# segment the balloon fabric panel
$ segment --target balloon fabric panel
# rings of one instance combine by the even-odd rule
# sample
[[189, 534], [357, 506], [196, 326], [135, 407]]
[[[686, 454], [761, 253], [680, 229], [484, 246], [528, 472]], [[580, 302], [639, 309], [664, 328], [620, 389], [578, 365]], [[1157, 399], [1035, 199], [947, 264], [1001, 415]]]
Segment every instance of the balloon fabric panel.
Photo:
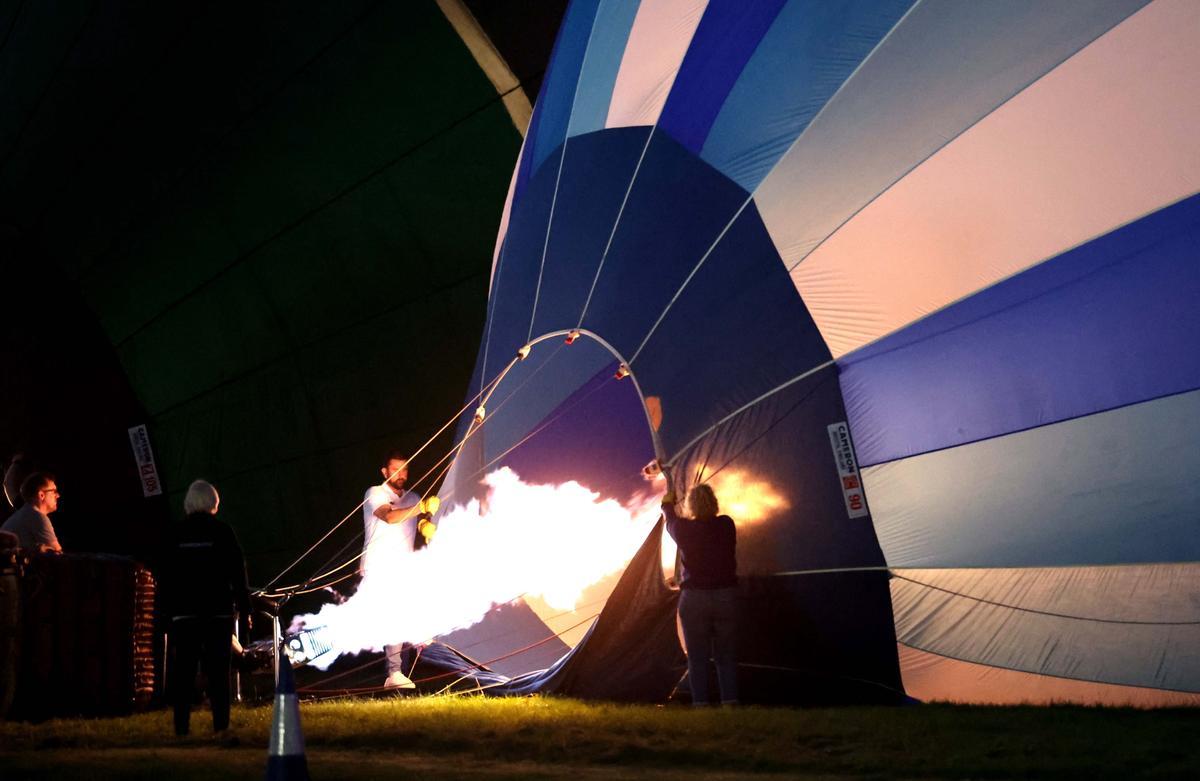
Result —
[[727, 96], [764, 35], [785, 3], [781, 0], [766, 0], [747, 4], [739, 0], [713, 0], [709, 5], [696, 31], [659, 119], [659, 127], [674, 138], [693, 154], [698, 155]]
[[863, 469], [863, 480], [887, 563], [894, 567], [1023, 567], [1200, 561], [1200, 537], [1195, 531], [1200, 509], [1200, 484], [1193, 478], [1200, 470], [1200, 391], [1193, 391]]
[[871, 465], [1200, 388], [1200, 351], [1195, 349], [1195, 334], [1200, 332], [1200, 264], [1195, 263], [1195, 248], [1200, 242], [1200, 196], [1194, 196], [1009, 279], [838, 361], [861, 464]]
[[1081, 3], [1010, 0], [1000, 3], [926, 2], [913, 8], [827, 104], [755, 191], [755, 200], [789, 270], [794, 267], [860, 209], [937, 150], [1145, 4], [1144, 0]]
[[624, 51], [639, 6], [639, 2], [627, 1], [603, 3], [597, 12], [593, 30], [579, 78], [578, 88], [570, 118], [567, 135], [571, 137], [601, 129], [605, 127], [614, 88]]
[[902, 0], [830, 3], [825, 0], [793, 0], [785, 6], [763, 38], [727, 96], [704, 141], [699, 155], [746, 189], [752, 192], [834, 94], [845, 86], [853, 73], [910, 8], [913, 0]]
[[[1196, 534], [1200, 366], [1187, 337], [1197, 329], [1194, 247], [1197, 240], [1194, 111], [1170, 96], [1194, 81], [1194, 10], [1175, 0], [1115, 0], [1094, 5], [1013, 2], [969, 10], [955, 3], [716, 2], [709, 2], [677, 69], [655, 61], [645, 84], [671, 87], [654, 127], [601, 127], [639, 50], [628, 46], [645, 8], [579, 2], [571, 9], [521, 162], [509, 224], [498, 257], [477, 383], [489, 380], [529, 339], [581, 326], [596, 337], [593, 361], [574, 346], [518, 370], [530, 410], [494, 427], [478, 454], [498, 454], [543, 425], [547, 438], [521, 443], [512, 459], [599, 481], [625, 457], [580, 443], [619, 417], [614, 443], [646, 423], [635, 394], [606, 396], [616, 361], [628, 361], [638, 390], [654, 399], [656, 444], [686, 484], [708, 482], [737, 509], [747, 654], [775, 670], [748, 690], [798, 696], [819, 689], [805, 669], [833, 676], [843, 701], [855, 701], [854, 668], [876, 687], [899, 690], [896, 639], [912, 649], [1027, 674], [1077, 676], [1099, 685], [1192, 690], [1187, 630], [1167, 628], [1146, 587], [1186, 596], [1175, 581], [1097, 572], [1136, 611], [1151, 611], [1133, 642], [1019, 600], [1035, 580], [1057, 594], [1072, 568], [1133, 570], [1200, 556]], [[828, 429], [847, 419], [857, 442], [862, 474], [844, 472]], [[886, 583], [888, 568], [948, 567], [931, 585]], [[860, 478], [870, 513], [852, 513], [845, 486]], [[1166, 655], [1161, 671], [1139, 666], [1137, 648]], [[984, 598], [948, 593], [975, 584]], [[595, 418], [571, 422], [576, 404]], [[751, 513], [748, 494], [770, 511]]]
[[547, 70], [526, 137], [515, 189], [514, 200], [519, 200], [529, 179], [565, 139], [576, 94], [576, 86], [583, 64], [600, 0], [581, 0], [570, 4], [559, 32], [553, 55]]

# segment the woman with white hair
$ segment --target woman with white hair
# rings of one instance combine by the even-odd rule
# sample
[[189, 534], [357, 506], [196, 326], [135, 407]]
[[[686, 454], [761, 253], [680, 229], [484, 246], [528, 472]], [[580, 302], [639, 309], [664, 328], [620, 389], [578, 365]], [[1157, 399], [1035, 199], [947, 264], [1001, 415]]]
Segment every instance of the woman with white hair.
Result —
[[667, 531], [677, 543], [682, 559], [681, 589], [679, 611], [688, 666], [688, 679], [694, 705], [701, 706], [709, 704], [708, 664], [710, 657], [716, 662], [721, 704], [734, 705], [738, 701], [736, 648], [737, 609], [736, 529], [731, 517], [719, 514], [717, 498], [709, 484], [698, 484], [690, 490], [687, 501], [690, 517], [681, 517], [676, 513], [673, 487], [663, 499], [662, 505]]
[[215, 517], [221, 500], [214, 486], [204, 480], [196, 480], [189, 487], [184, 500], [185, 519], [176, 529], [163, 574], [164, 599], [170, 620], [170, 638], [174, 659], [171, 668], [171, 688], [174, 701], [174, 727], [177, 735], [188, 735], [197, 664], [205, 673], [215, 732], [221, 732], [229, 726], [231, 639], [235, 610], [248, 623], [250, 612], [249, 592], [243, 551], [232, 528]]

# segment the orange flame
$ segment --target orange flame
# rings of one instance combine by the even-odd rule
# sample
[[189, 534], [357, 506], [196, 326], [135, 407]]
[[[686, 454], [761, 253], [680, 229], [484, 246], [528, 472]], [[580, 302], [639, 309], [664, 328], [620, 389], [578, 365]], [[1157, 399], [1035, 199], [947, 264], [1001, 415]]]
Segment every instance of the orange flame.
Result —
[[722, 513], [730, 516], [738, 526], [756, 524], [781, 511], [789, 509], [791, 505], [787, 498], [766, 481], [757, 479], [746, 472], [737, 470], [722, 470], [708, 480], [716, 495]]

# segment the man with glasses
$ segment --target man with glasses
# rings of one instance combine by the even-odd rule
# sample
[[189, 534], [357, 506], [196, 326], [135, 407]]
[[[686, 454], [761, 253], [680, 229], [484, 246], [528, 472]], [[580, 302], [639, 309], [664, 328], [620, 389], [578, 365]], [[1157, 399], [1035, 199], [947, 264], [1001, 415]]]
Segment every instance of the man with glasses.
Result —
[[60, 494], [53, 475], [45, 472], [34, 472], [22, 483], [20, 493], [25, 502], [13, 515], [6, 520], [0, 530], [9, 532], [17, 536], [19, 547], [42, 553], [62, 554], [62, 548], [58, 541], [49, 515], [57, 510]]

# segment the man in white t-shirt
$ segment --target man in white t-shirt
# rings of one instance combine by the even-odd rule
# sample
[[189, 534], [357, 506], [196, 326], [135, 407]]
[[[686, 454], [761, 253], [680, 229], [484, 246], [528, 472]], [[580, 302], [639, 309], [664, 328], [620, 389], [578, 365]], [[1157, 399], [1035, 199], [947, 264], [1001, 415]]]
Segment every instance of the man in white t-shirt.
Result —
[[[365, 578], [370, 578], [372, 569], [403, 566], [403, 559], [415, 549], [420, 497], [413, 492], [403, 489], [408, 475], [406, 458], [396, 450], [388, 454], [381, 470], [385, 482], [367, 489], [363, 505], [364, 523], [364, 547], [359, 570]], [[416, 687], [403, 671], [407, 645], [384, 645], [388, 676], [384, 685], [389, 688], [412, 689]]]
[[19, 546], [32, 552], [61, 554], [63, 550], [58, 540], [49, 515], [57, 510], [60, 495], [54, 475], [44, 472], [34, 472], [23, 481], [20, 494], [25, 503], [0, 526], [0, 530], [16, 535]]

